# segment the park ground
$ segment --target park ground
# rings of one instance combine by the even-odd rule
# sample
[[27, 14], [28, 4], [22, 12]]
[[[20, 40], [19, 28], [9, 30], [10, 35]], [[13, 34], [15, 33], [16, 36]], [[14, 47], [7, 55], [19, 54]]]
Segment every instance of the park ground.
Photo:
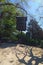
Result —
[[43, 49], [31, 46], [23, 45], [24, 44], [19, 44], [7, 43], [3, 43], [0, 47], [0, 65], [43, 65]]

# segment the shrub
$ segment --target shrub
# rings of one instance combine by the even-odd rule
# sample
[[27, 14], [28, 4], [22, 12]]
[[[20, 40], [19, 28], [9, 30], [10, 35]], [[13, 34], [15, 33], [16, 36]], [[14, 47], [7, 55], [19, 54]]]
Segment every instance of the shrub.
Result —
[[18, 39], [17, 35], [12, 34], [10, 37], [10, 40], [13, 42], [18, 41]]
[[29, 45], [36, 46], [40, 45], [39, 41], [36, 39], [31, 39], [27, 38], [27, 44]]
[[22, 32], [22, 34], [20, 33], [17, 35], [18, 41], [23, 44], [26, 44], [26, 34]]
[[43, 40], [41, 40], [40, 47], [43, 48]]

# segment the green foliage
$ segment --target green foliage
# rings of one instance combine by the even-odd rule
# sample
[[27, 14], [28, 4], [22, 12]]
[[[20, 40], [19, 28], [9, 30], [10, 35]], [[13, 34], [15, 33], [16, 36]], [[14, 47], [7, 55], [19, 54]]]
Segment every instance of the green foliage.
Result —
[[0, 22], [0, 37], [6, 39], [4, 38], [8, 39], [17, 40], [17, 37], [11, 33], [15, 32], [19, 32], [17, 31], [16, 30], [16, 19], [15, 15], [16, 17], [18, 12], [18, 15], [23, 16], [19, 9], [18, 9], [14, 6], [10, 5], [12, 6], [8, 5], [4, 5], [6, 6], [2, 6], [1, 9], [2, 9], [0, 13], [2, 14], [3, 11], [2, 19], [1, 17]]
[[0, 0], [0, 2], [5, 2], [5, 0]]
[[14, 41], [18, 41], [17, 35], [12, 34], [10, 37], [10, 41], [11, 39], [14, 43]]
[[43, 48], [43, 40], [38, 39], [40, 40], [36, 39], [30, 39], [30, 38], [26, 36], [25, 41], [26, 39], [26, 43], [24, 44], [29, 45], [39, 47]]
[[40, 43], [40, 47], [43, 48], [43, 40], [41, 40]]

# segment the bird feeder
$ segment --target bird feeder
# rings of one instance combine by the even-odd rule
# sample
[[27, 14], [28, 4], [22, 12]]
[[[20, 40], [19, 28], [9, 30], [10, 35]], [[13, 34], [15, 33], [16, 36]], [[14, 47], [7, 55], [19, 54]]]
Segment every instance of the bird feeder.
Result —
[[26, 25], [27, 17], [16, 17], [16, 29], [20, 31], [25, 31], [26, 29]]
[[21, 10], [21, 14], [24, 16], [17, 15], [19, 16], [16, 16], [16, 29], [20, 31], [25, 31], [26, 30], [26, 26], [27, 16], [26, 17], [27, 13], [23, 10]]

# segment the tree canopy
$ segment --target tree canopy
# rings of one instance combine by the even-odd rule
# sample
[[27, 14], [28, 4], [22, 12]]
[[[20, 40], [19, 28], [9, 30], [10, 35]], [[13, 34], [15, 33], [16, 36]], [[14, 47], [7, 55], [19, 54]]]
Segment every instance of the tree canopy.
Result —
[[[8, 37], [8, 39], [11, 35], [12, 37], [13, 32], [16, 32], [16, 16], [21, 15], [19, 16], [23, 16], [23, 13], [21, 13], [21, 9], [19, 9], [12, 5], [1, 5], [0, 10], [0, 38], [3, 37], [1, 38], [6, 37]], [[1, 0], [0, 3], [7, 1], [5, 0]]]

